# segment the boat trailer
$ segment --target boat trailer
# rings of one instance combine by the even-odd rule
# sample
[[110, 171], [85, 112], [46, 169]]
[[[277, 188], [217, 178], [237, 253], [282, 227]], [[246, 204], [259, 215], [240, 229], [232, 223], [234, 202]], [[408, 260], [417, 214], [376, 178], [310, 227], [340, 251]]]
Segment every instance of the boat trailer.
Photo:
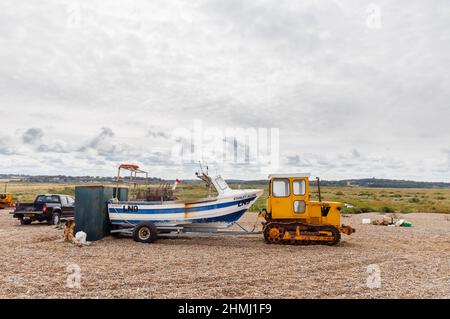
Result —
[[[187, 226], [155, 226], [158, 231], [158, 237], [188, 237], [192, 236], [199, 237], [205, 237], [217, 235], [257, 235], [262, 234], [262, 231], [255, 231], [256, 223], [250, 231], [235, 221], [233, 224], [228, 227], [237, 226], [242, 230], [222, 230], [222, 228], [203, 227]], [[123, 224], [119, 229], [113, 229], [109, 232], [113, 235], [118, 234], [123, 235], [127, 235], [132, 236], [135, 229], [137, 225]]]

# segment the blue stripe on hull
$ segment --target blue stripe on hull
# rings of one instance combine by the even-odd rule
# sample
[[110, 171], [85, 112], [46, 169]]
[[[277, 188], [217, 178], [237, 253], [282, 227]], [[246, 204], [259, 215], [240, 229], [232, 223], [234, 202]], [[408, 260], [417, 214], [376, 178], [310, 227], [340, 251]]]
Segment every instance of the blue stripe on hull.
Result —
[[207, 223], [222, 222], [231, 223], [236, 221], [240, 219], [247, 210], [248, 209], [244, 209], [230, 214], [219, 216], [203, 218], [196, 219], [176, 220], [153, 220], [155, 221], [149, 220], [117, 220], [115, 219], [110, 222], [113, 224], [134, 223], [138, 223], [148, 221], [156, 223], [169, 223], [173, 224], [182, 223]]
[[[256, 199], [256, 197], [251, 197], [246, 199], [230, 202], [226, 202], [218, 204], [196, 207], [183, 208], [149, 209], [141, 209], [137, 211], [131, 211], [125, 210], [121, 208], [120, 209], [116, 208], [108, 208], [109, 213], [121, 213], [125, 214], [129, 213], [134, 214], [160, 214], [183, 213], [204, 211], [223, 208], [241, 204], [246, 205], [250, 200], [250, 202]], [[147, 205], [143, 201], [140, 205]], [[122, 205], [127, 205], [126, 203]]]

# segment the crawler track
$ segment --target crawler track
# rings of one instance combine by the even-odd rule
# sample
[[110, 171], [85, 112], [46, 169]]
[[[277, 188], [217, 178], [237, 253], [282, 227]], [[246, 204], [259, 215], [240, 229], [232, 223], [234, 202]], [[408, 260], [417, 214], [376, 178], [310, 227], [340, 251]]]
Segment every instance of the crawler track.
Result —
[[332, 226], [327, 225], [321, 226], [308, 225], [298, 222], [279, 222], [273, 221], [264, 224], [263, 231], [266, 243], [271, 244], [283, 244], [306, 245], [318, 244], [331, 245], [335, 245], [339, 243], [341, 237], [339, 230]]

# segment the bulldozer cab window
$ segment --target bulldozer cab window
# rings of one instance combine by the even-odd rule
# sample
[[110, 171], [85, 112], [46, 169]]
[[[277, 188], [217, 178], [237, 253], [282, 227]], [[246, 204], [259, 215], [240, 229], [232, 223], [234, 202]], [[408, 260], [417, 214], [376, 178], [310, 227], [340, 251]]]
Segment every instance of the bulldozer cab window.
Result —
[[290, 186], [289, 179], [274, 179], [272, 185], [272, 193], [274, 197], [289, 197], [290, 195]]
[[306, 205], [305, 201], [301, 200], [302, 201], [294, 201], [294, 212], [299, 214], [304, 213], [306, 209]]
[[294, 195], [305, 195], [306, 189], [306, 185], [305, 180], [294, 180], [293, 183], [293, 191]]

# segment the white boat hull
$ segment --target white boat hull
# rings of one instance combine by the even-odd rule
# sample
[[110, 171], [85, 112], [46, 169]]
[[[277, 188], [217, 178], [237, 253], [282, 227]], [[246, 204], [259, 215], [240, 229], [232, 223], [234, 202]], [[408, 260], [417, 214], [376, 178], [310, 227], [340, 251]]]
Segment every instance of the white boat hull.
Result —
[[175, 201], [169, 202], [112, 202], [108, 204], [108, 211], [110, 220], [113, 225], [133, 225], [147, 221], [152, 222], [157, 226], [172, 226], [217, 228], [226, 227], [231, 225], [241, 218], [243, 214], [247, 211], [262, 194], [262, 190], [235, 190], [225, 196], [220, 196], [216, 198], [191, 202], [179, 202]]

